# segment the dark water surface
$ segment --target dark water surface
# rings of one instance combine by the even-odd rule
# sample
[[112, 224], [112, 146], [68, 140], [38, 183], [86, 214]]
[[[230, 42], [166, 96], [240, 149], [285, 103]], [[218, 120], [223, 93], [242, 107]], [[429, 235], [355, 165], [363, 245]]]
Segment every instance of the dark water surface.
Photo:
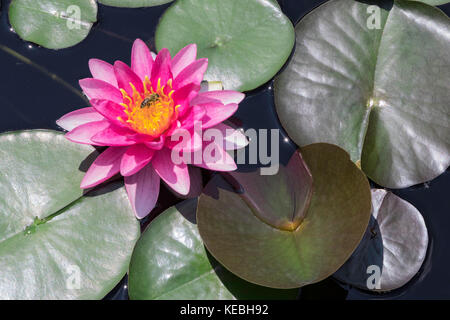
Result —
[[[169, 4], [155, 7], [135, 9], [116, 8], [99, 5], [98, 21], [86, 39], [74, 47], [57, 51], [45, 49], [23, 41], [11, 30], [7, 16], [7, 9], [11, 0], [1, 0], [0, 25], [0, 132], [13, 130], [43, 128], [58, 129], [54, 121], [66, 113], [88, 105], [81, 94], [78, 84], [79, 79], [89, 77], [88, 60], [95, 57], [110, 62], [117, 60], [129, 62], [132, 44], [135, 38], [140, 38], [148, 43], [153, 43], [154, 33], [159, 18]], [[424, 216], [430, 234], [430, 246], [427, 260], [418, 275], [405, 287], [387, 294], [377, 295], [367, 293], [339, 284], [330, 278], [317, 284], [305, 287], [301, 290], [300, 299], [371, 299], [375, 298], [388, 299], [396, 298], [407, 299], [450, 299], [450, 260], [449, 256], [450, 236], [450, 203], [448, 191], [450, 187], [450, 175], [448, 171], [430, 183], [400, 190], [394, 190], [395, 194], [412, 203]], [[270, 82], [249, 93], [236, 115], [244, 128], [266, 129], [281, 128], [274, 109], [272, 86]], [[283, 10], [294, 23], [325, 0], [279, 0]], [[295, 145], [289, 141], [285, 142], [286, 137], [282, 130], [281, 158], [288, 159], [295, 149]], [[106, 298], [119, 299], [127, 299], [126, 278]], [[166, 191], [162, 190], [159, 206], [160, 211], [177, 200]], [[440, 6], [449, 16], [450, 5]], [[13, 50], [14, 54], [8, 53], [6, 48]]]

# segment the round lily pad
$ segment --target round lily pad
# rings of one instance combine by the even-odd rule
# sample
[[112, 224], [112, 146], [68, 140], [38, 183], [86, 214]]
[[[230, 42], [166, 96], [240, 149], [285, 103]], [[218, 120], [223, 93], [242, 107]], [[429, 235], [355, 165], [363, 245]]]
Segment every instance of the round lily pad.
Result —
[[196, 43], [198, 47], [198, 56], [209, 58], [209, 65], [204, 79], [214, 81], [221, 81], [226, 89], [242, 91], [247, 91], [255, 88], [270, 80], [282, 67], [291, 53], [295, 39], [293, 27], [290, 21], [281, 11], [280, 7], [271, 0], [177, 0], [163, 15], [156, 31], [155, 41], [158, 49], [168, 48], [173, 55], [189, 43]]
[[449, 70], [450, 58], [450, 19], [437, 8], [416, 1], [395, 1], [389, 6], [380, 7], [360, 1], [331, 0], [316, 9], [302, 19], [296, 27], [296, 51], [285, 71], [277, 78], [274, 85], [276, 109], [283, 126], [294, 141], [301, 146], [317, 142], [326, 142], [339, 145], [349, 152], [353, 161], [360, 163], [364, 172], [379, 185], [391, 188], [401, 188], [431, 180], [446, 170], [450, 163], [450, 116], [448, 106], [450, 102]]
[[333, 276], [339, 280], [361, 289], [377, 291], [388, 291], [400, 288], [410, 281], [418, 272], [425, 260], [428, 244], [428, 232], [423, 218], [418, 210], [414, 206], [390, 192], [380, 189], [372, 190], [372, 199], [373, 209], [371, 221], [364, 237], [359, 246], [352, 256]]
[[207, 252], [200, 237], [195, 221], [195, 215], [197, 204], [197, 199], [190, 199], [170, 208], [153, 220], [138, 242], [132, 256], [129, 275], [129, 294], [131, 299], [142, 300], [153, 300], [160, 299], [169, 300], [178, 299], [189, 300], [206, 299], [210, 300], [227, 299], [295, 299], [299, 290], [279, 290], [266, 288], [249, 283], [239, 278], [228, 271], [211, 256]]
[[123, 187], [120, 183], [113, 183], [85, 193], [79, 187], [82, 178], [89, 165], [98, 154], [93, 147], [71, 143], [65, 139], [63, 134], [53, 131], [36, 130], [6, 133], [0, 135], [0, 277], [0, 299], [99, 299], [104, 297], [121, 279], [126, 273], [134, 245], [139, 235], [139, 224], [135, 218]]
[[135, 8], [144, 7], [156, 6], [168, 3], [174, 0], [98, 0], [99, 3], [110, 6], [121, 7]]
[[97, 22], [97, 2], [94, 0], [79, 0], [75, 2], [71, 0], [13, 0], [10, 5], [9, 10], [9, 18], [11, 25], [16, 33], [23, 39], [51, 49], [59, 49], [74, 46], [86, 38], [94, 22]]
[[[369, 184], [365, 176], [350, 159], [348, 154], [339, 147], [327, 144], [314, 144], [301, 149], [301, 153], [295, 152], [288, 164], [280, 167], [279, 173], [275, 176], [261, 176], [258, 172], [232, 173], [228, 181], [218, 176], [212, 179], [199, 199], [197, 214], [198, 227], [204, 243], [213, 256], [228, 269], [247, 281], [273, 288], [295, 288], [319, 281], [334, 273], [348, 258], [360, 242], [369, 221], [371, 205]], [[312, 174], [313, 185], [310, 178]]]

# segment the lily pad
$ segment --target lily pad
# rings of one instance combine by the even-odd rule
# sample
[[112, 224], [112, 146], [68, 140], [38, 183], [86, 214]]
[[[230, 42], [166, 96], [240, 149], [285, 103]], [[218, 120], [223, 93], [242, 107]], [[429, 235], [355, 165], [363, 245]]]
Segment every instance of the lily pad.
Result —
[[225, 89], [242, 91], [246, 91], [256, 88], [270, 80], [282, 67], [290, 55], [294, 44], [294, 31], [291, 22], [282, 12], [279, 6], [271, 0], [178, 0], [168, 9], [161, 19], [156, 31], [155, 41], [158, 49], [167, 48], [174, 54], [190, 43], [196, 43], [198, 47], [198, 56], [209, 58], [209, 66], [205, 76], [206, 80], [221, 81]]
[[195, 215], [197, 204], [197, 199], [191, 199], [169, 209], [153, 220], [138, 242], [134, 251], [130, 265], [129, 280], [129, 294], [131, 299], [141, 300], [172, 299], [194, 300], [199, 299], [217, 300], [230, 299], [295, 299], [299, 290], [279, 290], [262, 287], [246, 282], [229, 272], [212, 257], [207, 252], [200, 237], [195, 221]]
[[[301, 149], [301, 155], [296, 151], [287, 165], [281, 166], [277, 176], [260, 176], [259, 172], [239, 173], [231, 173], [230, 183], [219, 176], [212, 179], [199, 199], [197, 214], [198, 227], [204, 243], [213, 256], [228, 269], [240, 277], [250, 282], [274, 288], [295, 288], [319, 281], [334, 273], [348, 258], [360, 242], [369, 221], [371, 205], [369, 184], [365, 176], [350, 159], [348, 154], [339, 147], [327, 144], [314, 144]], [[314, 182], [312, 187], [308, 166]]]
[[79, 187], [83, 175], [89, 164], [97, 155], [95, 149], [89, 146], [74, 144], [65, 139], [63, 134], [53, 131], [36, 130], [6, 133], [0, 135], [0, 277], [0, 299], [99, 299], [104, 297], [121, 279], [126, 273], [134, 245], [139, 235], [139, 224], [135, 218], [123, 187], [120, 183], [113, 183], [84, 194]]
[[316, 9], [302, 19], [296, 27], [296, 51], [288, 67], [274, 82], [276, 109], [283, 126], [294, 141], [300, 146], [322, 141], [337, 144], [349, 152], [353, 161], [360, 162], [364, 172], [379, 185], [391, 188], [403, 188], [433, 179], [446, 170], [450, 163], [450, 116], [448, 106], [450, 102], [450, 68], [450, 19], [437, 8], [414, 1], [394, 1], [391, 6], [379, 7], [362, 2], [349, 0], [331, 0]]
[[442, 5], [450, 2], [448, 1], [450, 0], [409, 0], [412, 1], [416, 1], [424, 3], [435, 6]]
[[[334, 274], [335, 278], [361, 289], [377, 291], [388, 291], [400, 288], [409, 282], [419, 271], [425, 259], [428, 245], [428, 232], [423, 218], [418, 210], [414, 206], [390, 192], [380, 189], [372, 190], [372, 198], [373, 210], [371, 222], [361, 243], [350, 259]], [[380, 276], [379, 280], [374, 277], [378, 276], [374, 268], [378, 268]]]
[[121, 7], [134, 8], [145, 7], [156, 6], [168, 3], [174, 1], [172, 0], [98, 0], [99, 3], [110, 6]]
[[79, 0], [75, 2], [71, 0], [13, 0], [10, 5], [9, 10], [9, 18], [11, 25], [16, 33], [23, 39], [51, 49], [59, 49], [74, 46], [86, 38], [92, 27], [93, 23], [97, 21], [97, 2], [94, 0]]

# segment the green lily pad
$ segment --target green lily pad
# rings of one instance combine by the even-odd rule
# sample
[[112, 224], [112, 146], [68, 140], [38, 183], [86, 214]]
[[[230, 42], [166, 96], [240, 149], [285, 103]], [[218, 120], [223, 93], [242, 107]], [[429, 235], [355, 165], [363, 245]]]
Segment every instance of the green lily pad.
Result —
[[205, 299], [211, 300], [238, 299], [294, 299], [297, 295], [299, 290], [276, 290], [258, 286], [247, 282], [239, 278], [228, 271], [213, 258], [207, 252], [200, 237], [195, 221], [195, 215], [197, 204], [197, 199], [190, 199], [170, 208], [153, 220], [138, 242], [132, 256], [129, 275], [129, 294], [131, 299], [144, 300], [163, 299], [167, 300], [178, 299], [190, 300]]
[[[428, 232], [423, 218], [418, 210], [414, 206], [390, 192], [382, 189], [374, 189], [372, 193], [372, 199], [373, 209], [371, 222], [361, 243], [350, 259], [335, 273], [334, 277], [341, 281], [361, 289], [377, 291], [388, 291], [400, 288], [409, 282], [419, 271], [425, 259], [428, 245]], [[376, 274], [375, 266], [380, 272]], [[377, 275], [381, 277], [375, 279]]]
[[59, 49], [74, 46], [86, 38], [89, 33], [93, 23], [97, 21], [97, 2], [94, 0], [79, 0], [75, 2], [71, 0], [13, 0], [10, 5], [9, 10], [9, 18], [11, 25], [16, 33], [23, 39], [51, 49]]
[[450, 0], [408, 0], [411, 1], [416, 1], [420, 2], [434, 6], [442, 5], [450, 2], [448, 1]]
[[295, 153], [287, 165], [281, 167], [276, 177], [260, 176], [259, 172], [241, 173], [232, 173], [231, 184], [219, 176], [212, 179], [198, 200], [197, 218], [200, 234], [207, 248], [218, 261], [235, 274], [250, 282], [274, 288], [295, 288], [319, 281], [334, 273], [348, 258], [361, 240], [369, 221], [371, 205], [369, 184], [365, 176], [350, 159], [348, 153], [336, 146], [325, 144], [315, 144], [302, 148], [301, 154], [309, 168], [313, 181], [313, 192], [310, 200], [311, 183], [308, 170], [299, 153]]
[[134, 245], [139, 235], [139, 224], [135, 218], [123, 187], [120, 183], [113, 183], [84, 194], [79, 186], [85, 171], [97, 154], [94, 148], [69, 142], [65, 139], [63, 134], [53, 131], [35, 130], [0, 134], [0, 280], [0, 299], [99, 299], [105, 296], [121, 279], [126, 273]]
[[110, 6], [121, 7], [134, 8], [145, 7], [156, 6], [168, 3], [174, 1], [172, 0], [98, 0], [99, 3]]
[[209, 58], [209, 66], [204, 79], [213, 81], [217, 80], [222, 82], [225, 89], [243, 91], [247, 91], [255, 88], [270, 80], [282, 67], [291, 53], [294, 43], [294, 31], [291, 22], [281, 11], [280, 7], [271, 0], [178, 0], [168, 9], [161, 19], [156, 31], [155, 41], [157, 49], [168, 48], [173, 55], [189, 43], [196, 43], [198, 47], [198, 56]]
[[392, 188], [403, 188], [433, 179], [446, 170], [450, 163], [450, 119], [449, 115], [450, 89], [448, 80], [450, 76], [450, 40], [450, 19], [438, 9], [416, 1], [394, 1], [392, 7], [379, 8], [379, 29], [377, 29], [377, 10], [363, 2], [348, 0], [331, 0], [316, 9], [302, 19], [296, 27], [296, 50], [292, 60], [285, 71], [277, 78], [274, 85], [276, 109], [283, 126], [294, 141], [300, 146], [318, 142], [326, 142], [338, 145], [349, 152], [353, 161], [360, 162], [364, 172], [379, 185]]

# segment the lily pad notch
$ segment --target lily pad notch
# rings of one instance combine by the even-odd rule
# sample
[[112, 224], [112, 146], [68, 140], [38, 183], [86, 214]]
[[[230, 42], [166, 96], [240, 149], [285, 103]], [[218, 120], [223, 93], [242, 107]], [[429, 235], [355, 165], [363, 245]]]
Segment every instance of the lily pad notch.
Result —
[[259, 285], [281, 289], [296, 288], [319, 281], [333, 274], [349, 257], [360, 241], [368, 224], [370, 213], [370, 188], [365, 176], [350, 159], [348, 154], [338, 147], [327, 144], [314, 144], [301, 149], [301, 154], [296, 152], [288, 164], [282, 166], [276, 176], [260, 176], [259, 172], [243, 173], [232, 173], [233, 182], [231, 184], [218, 175], [212, 179], [198, 200], [197, 219], [200, 234], [207, 248], [216, 259], [228, 269], [245, 280]]
[[168, 209], [151, 222], [136, 245], [130, 265], [129, 278], [129, 294], [131, 299], [142, 300], [180, 299], [185, 300], [209, 300], [260, 299], [296, 299], [299, 290], [279, 290], [258, 286], [245, 281], [228, 271], [209, 254], [204, 246], [197, 227], [195, 219], [197, 204], [197, 199], [190, 199]]
[[283, 66], [291, 54], [295, 40], [294, 30], [291, 22], [283, 13], [276, 1], [270, 0], [177, 0], [163, 15], [156, 30], [155, 39], [157, 49], [167, 48], [173, 53], [178, 51], [189, 43], [197, 43], [199, 57], [210, 59], [205, 79], [209, 81], [221, 81], [226, 90], [248, 91], [257, 88], [271, 79]]
[[296, 26], [296, 51], [285, 71], [277, 78], [274, 85], [276, 110], [283, 126], [291, 138], [300, 146], [321, 142], [334, 143], [349, 152], [353, 162], [360, 162], [363, 171], [380, 186], [391, 188], [402, 188], [429, 181], [445, 171], [450, 163], [450, 116], [448, 108], [450, 101], [449, 70], [446, 66], [450, 64], [450, 19], [439, 9], [419, 2], [398, 0], [392, 2], [392, 7], [380, 7], [355, 0], [330, 0], [304, 17]]

